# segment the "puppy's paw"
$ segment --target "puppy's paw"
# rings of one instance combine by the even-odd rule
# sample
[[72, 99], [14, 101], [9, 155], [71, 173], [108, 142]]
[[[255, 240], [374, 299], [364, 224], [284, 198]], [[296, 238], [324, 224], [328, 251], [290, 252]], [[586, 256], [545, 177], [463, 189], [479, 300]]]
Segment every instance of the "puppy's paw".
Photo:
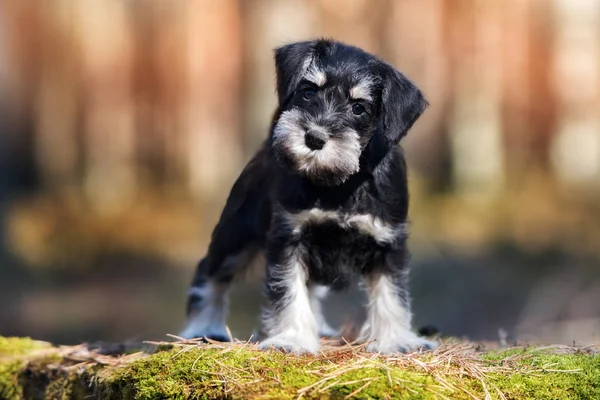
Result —
[[419, 337], [412, 332], [407, 332], [406, 334], [397, 336], [390, 338], [379, 338], [370, 343], [366, 346], [366, 350], [370, 352], [385, 354], [402, 353], [408, 353], [412, 352], [432, 350], [438, 347], [439, 344], [437, 342]]
[[316, 354], [319, 347], [319, 342], [317, 338], [286, 334], [285, 332], [271, 337], [269, 337], [260, 344], [260, 350], [266, 350], [274, 348], [285, 352], [297, 354], [303, 354], [307, 353]]
[[206, 342], [205, 338], [216, 341], [221, 342], [229, 342], [232, 340], [224, 326], [222, 329], [212, 329], [208, 330], [204, 329], [197, 329], [193, 326], [188, 326], [178, 335], [185, 339], [190, 339], [201, 338]]
[[332, 327], [325, 323], [319, 327], [319, 336], [323, 338], [338, 337], [341, 335], [340, 330], [332, 328]]

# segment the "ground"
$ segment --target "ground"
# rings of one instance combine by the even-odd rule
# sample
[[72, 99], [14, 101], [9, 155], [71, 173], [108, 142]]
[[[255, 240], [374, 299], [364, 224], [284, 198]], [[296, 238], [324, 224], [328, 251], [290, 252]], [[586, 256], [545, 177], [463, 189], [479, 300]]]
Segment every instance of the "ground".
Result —
[[294, 356], [275, 351], [261, 352], [251, 343], [238, 342], [233, 344], [203, 343], [196, 341], [155, 342], [132, 346], [109, 346], [103, 345], [57, 346], [24, 338], [0, 338], [0, 399], [80, 399], [87, 398], [110, 399], [330, 399], [360, 398], [365, 399], [567, 399], [573, 398], [600, 399], [600, 355], [596, 349], [560, 346], [552, 347], [516, 347], [492, 350], [484, 350], [481, 344], [447, 340], [436, 351], [390, 356], [375, 355], [364, 352], [360, 346], [325, 342], [323, 352], [317, 356]]

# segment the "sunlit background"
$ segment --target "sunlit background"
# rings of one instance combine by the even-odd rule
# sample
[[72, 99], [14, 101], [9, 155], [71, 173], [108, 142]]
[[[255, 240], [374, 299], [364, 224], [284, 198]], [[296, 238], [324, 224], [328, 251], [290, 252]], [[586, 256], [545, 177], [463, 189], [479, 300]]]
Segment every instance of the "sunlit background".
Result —
[[[600, 342], [600, 0], [180, 0], [176, 1], [64, 0], [0, 0], [0, 335], [26, 335], [62, 343], [101, 340], [119, 341], [161, 338], [182, 328], [187, 287], [234, 179], [265, 137], [275, 104], [272, 48], [292, 41], [321, 36], [337, 38], [379, 55], [399, 68], [422, 88], [432, 104], [403, 142], [410, 166], [413, 269], [412, 282], [416, 326], [434, 325], [444, 334], [495, 340], [502, 328], [510, 339], [588, 345]], [[260, 300], [256, 281], [235, 285], [230, 326], [235, 336], [246, 339], [257, 325]], [[334, 300], [329, 310], [335, 323], [361, 314], [355, 294]]]

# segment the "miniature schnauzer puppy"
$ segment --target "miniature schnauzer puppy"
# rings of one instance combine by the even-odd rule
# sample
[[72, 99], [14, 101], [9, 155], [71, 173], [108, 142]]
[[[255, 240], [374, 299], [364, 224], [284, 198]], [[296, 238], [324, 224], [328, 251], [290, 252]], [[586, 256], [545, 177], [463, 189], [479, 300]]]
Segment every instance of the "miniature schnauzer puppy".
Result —
[[419, 337], [412, 331], [407, 281], [408, 270], [407, 229], [408, 194], [406, 164], [398, 144], [428, 105], [422, 93], [412, 82], [390, 65], [358, 48], [331, 40], [315, 40], [286, 45], [275, 50], [278, 102], [269, 137], [235, 182], [214, 233], [207, 254], [199, 263], [188, 298], [188, 321], [182, 337], [206, 337], [224, 341], [229, 339], [225, 322], [229, 288], [234, 276], [245, 267], [257, 252], [264, 251], [266, 262], [265, 295], [269, 303], [262, 316], [267, 339], [260, 344], [263, 349], [272, 347], [295, 353], [316, 353], [319, 346], [319, 335], [332, 335], [336, 332], [328, 326], [321, 312], [321, 303], [328, 289], [341, 289], [358, 280], [363, 283], [368, 295], [367, 317], [359, 337], [369, 351], [385, 353], [401, 352], [434, 347], [435, 343]]

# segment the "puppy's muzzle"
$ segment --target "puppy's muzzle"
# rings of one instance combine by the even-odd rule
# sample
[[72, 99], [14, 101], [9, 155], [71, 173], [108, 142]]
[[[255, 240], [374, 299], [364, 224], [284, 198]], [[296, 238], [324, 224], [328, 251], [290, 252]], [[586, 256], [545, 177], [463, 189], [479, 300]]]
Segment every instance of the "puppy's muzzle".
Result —
[[306, 146], [312, 150], [321, 150], [324, 146], [327, 140], [327, 135], [323, 132], [313, 129], [311, 129], [306, 132], [305, 137], [305, 142]]

